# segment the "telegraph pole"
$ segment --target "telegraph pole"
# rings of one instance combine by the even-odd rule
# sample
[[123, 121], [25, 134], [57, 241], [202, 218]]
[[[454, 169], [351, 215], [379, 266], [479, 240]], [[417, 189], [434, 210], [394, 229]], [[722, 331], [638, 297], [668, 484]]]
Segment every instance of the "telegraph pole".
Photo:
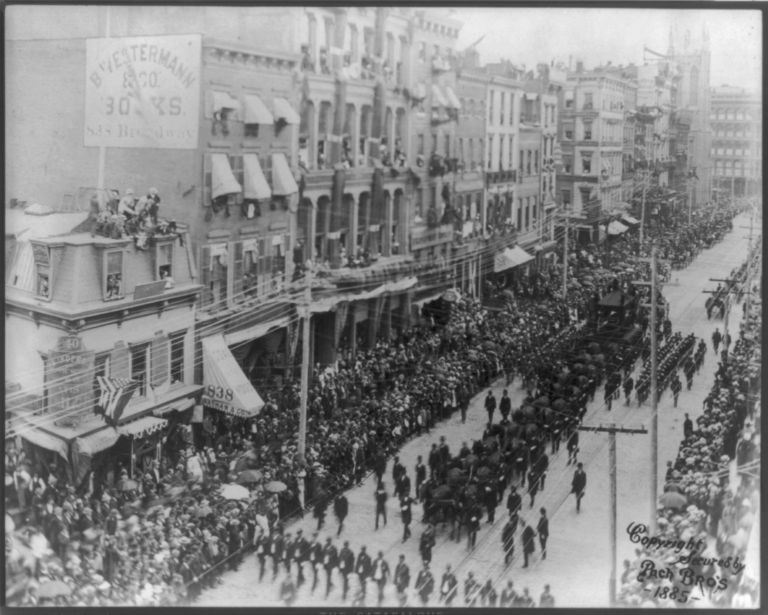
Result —
[[564, 246], [563, 267], [563, 271], [562, 290], [564, 300], [567, 296], [567, 279], [569, 244], [569, 219], [570, 219], [567, 215], [565, 218], [565, 229]]
[[644, 178], [643, 183], [642, 195], [641, 206], [641, 216], [639, 233], [640, 241], [640, 245], [643, 246], [644, 234], [645, 208], [646, 208], [646, 192], [649, 176]]
[[302, 353], [301, 390], [300, 395], [300, 412], [299, 435], [297, 457], [300, 466], [304, 467], [305, 461], [309, 383], [310, 367], [311, 304], [313, 298], [311, 293], [313, 270], [312, 262], [306, 271], [303, 312]]
[[636, 429], [617, 427], [614, 423], [606, 427], [600, 425], [599, 427], [583, 426], [578, 427], [579, 431], [604, 432], [609, 433], [609, 473], [610, 487], [609, 491], [611, 515], [610, 522], [611, 568], [609, 583], [609, 598], [610, 606], [615, 606], [617, 591], [616, 579], [617, 569], [617, 471], [616, 448], [616, 433], [641, 434], [649, 433], [645, 428]]
[[657, 372], [657, 297], [656, 246], [653, 244], [651, 255], [651, 315], [650, 319], [651, 335], [651, 386], [652, 406], [651, 429], [651, 497], [650, 506], [651, 510], [650, 529], [649, 534], [654, 535], [656, 531], [656, 514], [658, 479], [658, 395]]

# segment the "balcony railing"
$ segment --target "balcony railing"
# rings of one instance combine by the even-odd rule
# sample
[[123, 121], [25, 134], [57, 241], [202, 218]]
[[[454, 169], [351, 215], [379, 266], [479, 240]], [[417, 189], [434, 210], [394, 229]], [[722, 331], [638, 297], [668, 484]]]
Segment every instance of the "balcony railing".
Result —
[[509, 182], [516, 183], [517, 181], [517, 171], [510, 169], [491, 172], [486, 173], [487, 182], [488, 184]]

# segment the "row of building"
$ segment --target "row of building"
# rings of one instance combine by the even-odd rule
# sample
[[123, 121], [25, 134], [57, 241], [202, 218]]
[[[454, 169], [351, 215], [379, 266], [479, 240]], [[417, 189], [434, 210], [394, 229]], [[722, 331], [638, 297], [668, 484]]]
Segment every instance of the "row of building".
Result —
[[[49, 18], [13, 23], [8, 32], [7, 191], [14, 206], [6, 210], [6, 343], [8, 432], [46, 452], [51, 463], [64, 461], [79, 480], [96, 456], [107, 473], [119, 462], [132, 467], [159, 454], [159, 442], [212, 414], [255, 417], [265, 398], [298, 372], [301, 316], [311, 313], [310, 355], [314, 364], [332, 365], [340, 356], [391, 338], [418, 318], [419, 308], [452, 288], [479, 297], [487, 276], [524, 274], [553, 260], [565, 217], [579, 241], [602, 241], [610, 221], [632, 211], [649, 218], [672, 204], [702, 205], [711, 197], [708, 49], [663, 54], [645, 66], [586, 68], [553, 63], [529, 72], [506, 61], [481, 66], [475, 48], [457, 49], [461, 23], [442, 10], [379, 7], [309, 8], [297, 6], [184, 10], [172, 7], [67, 7], [64, 22]], [[135, 380], [141, 384], [114, 430], [93, 412], [101, 394], [97, 376]], [[125, 228], [105, 214], [131, 187], [146, 201], [159, 194], [159, 226]], [[643, 186], [660, 188], [664, 197], [638, 213]], [[66, 22], [67, 36], [51, 27]]]

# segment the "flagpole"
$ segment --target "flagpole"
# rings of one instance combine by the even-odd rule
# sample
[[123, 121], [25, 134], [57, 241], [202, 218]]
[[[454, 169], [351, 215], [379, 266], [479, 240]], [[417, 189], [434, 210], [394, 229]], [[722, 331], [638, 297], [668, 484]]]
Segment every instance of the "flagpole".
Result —
[[[99, 201], [100, 208], [104, 209], [108, 200], [106, 197], [105, 188], [105, 175], [106, 153], [106, 146], [100, 144], [98, 154], [97, 188], [97, 197]], [[111, 34], [111, 19], [110, 6], [106, 6], [105, 34], [105, 38], [110, 38]]]

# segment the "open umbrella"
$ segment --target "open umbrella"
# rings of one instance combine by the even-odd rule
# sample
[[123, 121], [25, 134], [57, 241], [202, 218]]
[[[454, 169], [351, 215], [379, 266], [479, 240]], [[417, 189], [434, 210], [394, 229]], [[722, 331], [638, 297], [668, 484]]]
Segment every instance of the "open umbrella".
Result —
[[596, 342], [591, 342], [588, 346], [590, 353], [595, 354], [599, 353], [601, 349], [600, 344]]
[[205, 505], [200, 506], [196, 509], [194, 514], [197, 518], [201, 518], [210, 515], [213, 511], [209, 505], [205, 504]]
[[533, 436], [538, 432], [538, 428], [535, 424], [531, 423], [526, 426], [525, 431], [526, 438], [529, 438]]
[[513, 421], [518, 424], [520, 424], [525, 423], [526, 419], [525, 413], [520, 409], [516, 409], [512, 414]]
[[533, 405], [537, 407], [547, 407], [550, 405], [550, 401], [549, 397], [545, 396], [543, 396], [533, 401]]
[[72, 589], [67, 584], [61, 581], [52, 580], [54, 581], [43, 582], [38, 588], [37, 593], [38, 598], [54, 598], [60, 596], [68, 596], [72, 594]]
[[521, 408], [521, 409], [524, 416], [529, 419], [535, 419], [536, 415], [536, 408], [530, 405], [526, 405]]
[[220, 493], [223, 498], [229, 500], [241, 500], [248, 499], [250, 494], [248, 489], [240, 485], [234, 484], [226, 484], [221, 487]]
[[261, 472], [257, 470], [250, 469], [240, 472], [235, 481], [239, 484], [250, 484], [258, 482], [262, 480], [263, 476]]
[[165, 495], [170, 498], [174, 499], [178, 497], [186, 491], [186, 487], [180, 486], [174, 486], [166, 490]]
[[138, 488], [138, 484], [135, 480], [127, 479], [129, 480], [122, 481], [120, 485], [120, 490], [125, 492], [126, 491], [130, 491], [134, 490]]
[[481, 344], [481, 348], [485, 350], [488, 350], [493, 351], [498, 350], [498, 345], [495, 343], [490, 341], [486, 341]]
[[433, 490], [432, 495], [433, 499], [445, 499], [449, 497], [451, 493], [451, 491], [448, 485], [440, 485]]
[[464, 459], [465, 467], [472, 467], [476, 465], [478, 461], [478, 457], [473, 454], [469, 454], [471, 455], [467, 455]]
[[683, 494], [684, 493], [684, 489], [681, 485], [679, 481], [668, 481], [664, 486], [664, 492], [675, 492]]
[[491, 470], [490, 468], [486, 466], [481, 466], [477, 471], [477, 477], [480, 479], [484, 479], [488, 478], [491, 474]]
[[670, 491], [662, 494], [659, 498], [659, 502], [666, 508], [681, 509], [687, 505], [687, 499], [684, 495], [674, 491]]
[[446, 477], [449, 484], [454, 484], [460, 482], [466, 478], [466, 473], [458, 468], [453, 468], [447, 471]]
[[283, 482], [279, 481], [272, 481], [267, 483], [265, 487], [265, 491], [272, 493], [279, 493], [286, 490], [287, 486]]
[[552, 407], [556, 410], [559, 411], [563, 411], [568, 408], [568, 404], [565, 399], [559, 398], [552, 403]]

